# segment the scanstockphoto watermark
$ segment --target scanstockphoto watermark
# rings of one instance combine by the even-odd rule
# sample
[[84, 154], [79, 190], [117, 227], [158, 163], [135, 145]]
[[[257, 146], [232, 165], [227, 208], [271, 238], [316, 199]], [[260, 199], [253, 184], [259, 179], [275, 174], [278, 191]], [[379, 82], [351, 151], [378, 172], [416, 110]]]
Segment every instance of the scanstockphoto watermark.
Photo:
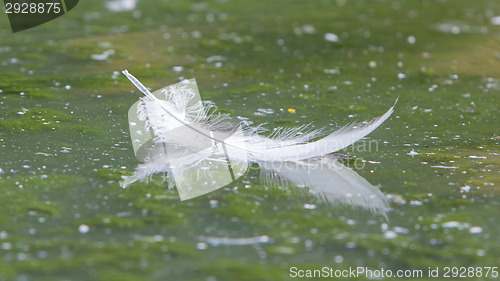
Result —
[[371, 269], [367, 267], [351, 267], [343, 269], [337, 269], [330, 267], [325, 266], [320, 269], [301, 269], [297, 267], [291, 267], [289, 271], [290, 277], [295, 278], [356, 278], [361, 277], [370, 279], [389, 278], [393, 277], [406, 278], [420, 278], [424, 277], [424, 270], [416, 269], [401, 270], [377, 269]]
[[374, 279], [397, 278], [481, 278], [496, 278], [499, 276], [498, 267], [485, 266], [463, 267], [429, 267], [426, 269], [401, 269], [395, 270], [379, 268], [380, 269], [374, 269], [366, 267], [350, 267], [342, 269], [334, 268], [325, 266], [317, 269], [305, 269], [297, 267], [290, 267], [289, 272], [289, 276], [293, 278], [359, 278]]

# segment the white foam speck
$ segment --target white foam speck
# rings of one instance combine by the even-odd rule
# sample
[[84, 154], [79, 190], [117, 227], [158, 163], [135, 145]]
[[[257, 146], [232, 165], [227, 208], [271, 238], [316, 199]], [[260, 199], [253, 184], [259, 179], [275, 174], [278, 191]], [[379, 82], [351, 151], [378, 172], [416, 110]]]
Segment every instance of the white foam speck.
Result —
[[78, 227], [78, 231], [83, 234], [84, 234], [89, 232], [89, 226], [84, 224], [83, 224]]
[[474, 226], [470, 228], [469, 229], [469, 233], [473, 234], [477, 234], [482, 232], [482, 227], [478, 226]]
[[397, 237], [397, 233], [391, 230], [388, 231], [384, 233], [384, 237], [387, 239], [393, 239]]
[[136, 7], [136, 0], [115, 0], [107, 2], [106, 6], [110, 11], [115, 12], [121, 12], [134, 10]]
[[490, 19], [490, 23], [493, 25], [497, 26], [500, 25], [500, 16], [496, 16], [498, 17], [494, 17]]
[[333, 33], [326, 33], [324, 36], [325, 40], [329, 42], [338, 42], [339, 40], [339, 39], [338, 35], [337, 35]]

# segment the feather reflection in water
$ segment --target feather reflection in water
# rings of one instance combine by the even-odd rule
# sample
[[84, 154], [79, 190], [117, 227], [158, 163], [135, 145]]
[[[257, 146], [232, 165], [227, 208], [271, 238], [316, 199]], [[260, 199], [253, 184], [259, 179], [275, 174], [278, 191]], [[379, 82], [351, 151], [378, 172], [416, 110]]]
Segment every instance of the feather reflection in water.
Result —
[[[316, 198], [321, 202], [327, 202], [331, 204], [352, 206], [368, 210], [374, 213], [385, 214], [389, 207], [388, 200], [378, 187], [374, 186], [350, 168], [345, 166], [336, 159], [328, 158], [312, 159], [296, 162], [263, 162], [259, 163], [261, 170], [261, 178], [265, 180], [267, 186], [274, 188], [278, 188], [285, 187], [293, 191], [296, 191], [306, 196], [312, 196]], [[303, 185], [306, 189], [298, 187]]]

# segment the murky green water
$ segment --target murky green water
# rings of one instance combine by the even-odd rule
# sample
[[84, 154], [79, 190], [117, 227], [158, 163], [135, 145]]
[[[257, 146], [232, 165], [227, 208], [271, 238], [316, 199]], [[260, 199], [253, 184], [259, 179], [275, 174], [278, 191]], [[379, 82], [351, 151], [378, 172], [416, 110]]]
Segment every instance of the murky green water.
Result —
[[[500, 22], [499, 1], [279, 1], [139, 1], [134, 11], [112, 12], [103, 1], [86, 0], [62, 18], [30, 30], [12, 34], [5, 15], [0, 17], [0, 280], [290, 280], [290, 267], [305, 269], [364, 267], [389, 270], [421, 269], [426, 277], [429, 266], [443, 274], [445, 266], [483, 267], [498, 266], [500, 259], [499, 195], [500, 175], [499, 137]], [[330, 126], [337, 128], [349, 122], [381, 115], [399, 97], [394, 115], [368, 137], [378, 144], [369, 150], [358, 145], [345, 150], [355, 156], [344, 164], [361, 163], [354, 171], [383, 190], [392, 204], [386, 218], [362, 209], [322, 204], [283, 190], [269, 190], [260, 183], [257, 166], [232, 185], [207, 195], [180, 203], [175, 189], [169, 190], [160, 177], [122, 189], [118, 184], [122, 174], [130, 175], [137, 165], [129, 139], [127, 111], [140, 95], [119, 72], [126, 68], [154, 90], [188, 77], [197, 79], [202, 98], [216, 103], [221, 111], [248, 118], [271, 129], [278, 126], [294, 126], [314, 121], [315, 127]], [[272, 109], [275, 114], [256, 114], [259, 108]]]

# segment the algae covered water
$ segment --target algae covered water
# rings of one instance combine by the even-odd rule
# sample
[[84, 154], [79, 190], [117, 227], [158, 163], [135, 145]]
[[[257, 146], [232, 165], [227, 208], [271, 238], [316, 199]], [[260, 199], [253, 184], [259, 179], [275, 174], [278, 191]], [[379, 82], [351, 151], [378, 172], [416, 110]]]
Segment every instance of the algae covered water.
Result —
[[[293, 280], [310, 275], [320, 279], [346, 272], [342, 279], [390, 278], [388, 272], [407, 280], [466, 277], [475, 280], [493, 280], [500, 260], [499, 227], [500, 143], [499, 129], [500, 80], [500, 4], [496, 1], [276, 1], [81, 1], [66, 15], [34, 28], [12, 34], [6, 15], [0, 18], [0, 280]], [[304, 192], [308, 187], [270, 187], [260, 176], [260, 168], [252, 164], [246, 174], [231, 184], [209, 194], [181, 202], [176, 189], [169, 188], [160, 175], [122, 189], [118, 181], [131, 174], [139, 163], [135, 158], [129, 133], [127, 111], [141, 96], [120, 72], [126, 68], [154, 90], [191, 78], [196, 78], [202, 99], [214, 102], [220, 111], [257, 125], [265, 122], [268, 136], [277, 127], [293, 127], [311, 123], [314, 128], [337, 129], [348, 123], [382, 115], [399, 97], [394, 114], [367, 138], [341, 151], [352, 156], [339, 161], [380, 190], [391, 207], [383, 214], [347, 204], [324, 204]]]

